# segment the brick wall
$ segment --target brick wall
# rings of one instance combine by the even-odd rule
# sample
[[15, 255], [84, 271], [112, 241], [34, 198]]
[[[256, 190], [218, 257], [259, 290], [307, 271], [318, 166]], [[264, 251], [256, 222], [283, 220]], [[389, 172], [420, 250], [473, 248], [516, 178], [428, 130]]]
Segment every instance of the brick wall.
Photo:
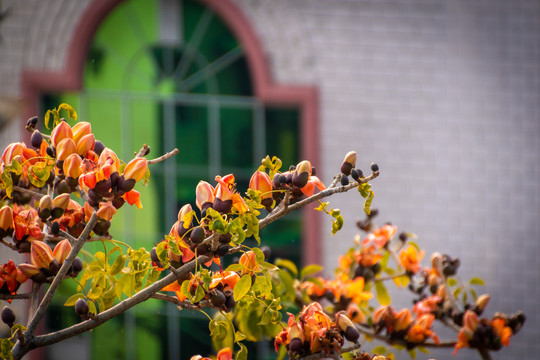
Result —
[[[540, 262], [535, 259], [540, 253], [540, 183], [538, 177], [540, 170], [540, 3], [536, 1], [315, 1], [238, 1], [254, 22], [267, 49], [276, 79], [319, 85], [321, 97], [322, 170], [326, 181], [331, 180], [346, 152], [353, 149], [359, 152], [359, 166], [367, 171], [371, 161], [379, 162], [382, 176], [372, 183], [376, 192], [374, 206], [381, 210], [380, 222], [391, 221], [404, 230], [415, 232], [429, 253], [439, 249], [462, 259], [461, 277], [481, 276], [488, 284], [483, 291], [494, 294], [487, 312], [525, 310], [528, 317], [525, 329], [513, 341], [513, 346], [495, 355], [496, 359], [508, 359], [540, 352], [539, 316]], [[354, 223], [362, 214], [361, 197], [340, 196], [330, 202], [346, 214], [344, 231], [334, 237], [326, 235], [324, 250], [326, 267], [335, 268], [337, 256], [347, 249], [355, 232]], [[464, 350], [458, 358], [478, 358], [477, 354]], [[321, 231], [328, 235], [330, 225], [328, 220]], [[453, 358], [436, 352], [436, 359]]]

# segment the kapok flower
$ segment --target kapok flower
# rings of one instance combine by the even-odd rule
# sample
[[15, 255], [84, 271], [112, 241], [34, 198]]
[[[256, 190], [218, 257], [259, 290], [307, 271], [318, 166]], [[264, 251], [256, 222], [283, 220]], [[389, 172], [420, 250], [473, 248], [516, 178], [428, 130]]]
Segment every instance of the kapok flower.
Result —
[[60, 141], [57, 145], [56, 150], [56, 159], [59, 161], [64, 161], [68, 156], [72, 154], [77, 153], [77, 147], [74, 141], [70, 138], [64, 138], [64, 139]]
[[99, 204], [99, 208], [97, 212], [97, 216], [101, 219], [106, 221], [110, 221], [116, 212], [117, 211], [116, 209], [110, 201], [106, 202], [100, 202]]
[[115, 152], [108, 148], [105, 148], [100, 155], [98, 160], [98, 164], [103, 170], [105, 175], [109, 178], [111, 173], [118, 171], [119, 166], [120, 162]]
[[24, 207], [20, 207], [15, 204], [13, 210], [14, 215], [13, 220], [15, 232], [15, 239], [19, 241], [28, 236], [37, 239], [41, 238], [41, 230], [40, 223], [38, 220], [38, 216], [37, 212], [34, 208], [30, 208], [26, 209]]
[[364, 285], [365, 285], [363, 277], [357, 277], [356, 279], [349, 282], [346, 286], [345, 296], [352, 299], [353, 302], [358, 304], [363, 301], [371, 299], [374, 295], [370, 292], [364, 292]]
[[4, 205], [0, 210], [0, 238], [4, 238], [3, 237], [12, 235], [14, 227], [13, 209], [9, 206], [8, 205]]
[[416, 248], [412, 245], [408, 245], [407, 249], [402, 250], [399, 254], [399, 259], [401, 264], [407, 273], [416, 273], [421, 270], [420, 263], [424, 256], [425, 252], [424, 250], [418, 252]]
[[68, 256], [72, 249], [70, 242], [66, 239], [65, 239], [61, 241], [55, 246], [55, 248], [52, 254], [59, 264], [63, 264], [63, 263]]
[[249, 183], [249, 189], [256, 190], [261, 192], [261, 199], [272, 199], [272, 182], [269, 176], [266, 172], [256, 171], [252, 176]]
[[204, 181], [200, 181], [196, 188], [196, 204], [198, 208], [202, 211], [213, 205], [214, 201], [214, 189], [208, 182]]
[[224, 213], [229, 213], [233, 206], [239, 213], [246, 213], [249, 209], [240, 194], [237, 193], [234, 187], [234, 177], [231, 173], [222, 178], [219, 174], [215, 179], [218, 183], [214, 191], [214, 204], [213, 208], [217, 211]]
[[341, 166], [341, 172], [347, 176], [351, 174], [351, 170], [355, 167], [356, 163], [357, 155], [355, 151], [350, 151], [352, 152], [347, 153], [345, 157]]
[[142, 204], [140, 200], [140, 193], [135, 190], [131, 190], [121, 196], [127, 201], [129, 205], [133, 205], [135, 204], [137, 208], [141, 209], [143, 208]]
[[87, 134], [80, 138], [78, 142], [74, 140], [76, 144], [76, 151], [78, 155], [85, 157], [87, 157], [88, 152], [94, 149], [95, 143], [95, 138], [93, 134]]
[[79, 144], [80, 140], [85, 136], [91, 134], [91, 124], [88, 122], [77, 122], [72, 128], [72, 139], [76, 142], [74, 143]]
[[362, 243], [363, 247], [372, 243], [379, 248], [384, 247], [389, 240], [393, 237], [397, 230], [396, 226], [389, 225], [387, 224], [378, 229], [375, 230], [366, 236]]
[[236, 284], [240, 279], [240, 277], [236, 272], [230, 271], [223, 271], [221, 272], [214, 272], [213, 277], [209, 286], [209, 289], [212, 289], [218, 286], [218, 285], [222, 285], [224, 287], [229, 286], [233, 290]]
[[41, 241], [36, 240], [32, 241], [31, 248], [31, 262], [35, 267], [41, 268], [48, 269], [52, 261], [56, 260], [50, 248], [50, 247]]
[[140, 181], [145, 175], [148, 168], [147, 163], [147, 158], [135, 158], [128, 163], [125, 168], [123, 175], [126, 180], [132, 179], [136, 182]]
[[67, 139], [65, 138], [73, 139], [73, 133], [72, 129], [68, 123], [64, 121], [62, 121], [52, 130], [51, 134], [50, 139], [52, 146], [56, 148], [62, 140]]
[[257, 261], [256, 254], [252, 251], [251, 250], [246, 252], [240, 257], [239, 262], [240, 265], [244, 266], [244, 269], [241, 270], [242, 274], [248, 274], [253, 275], [259, 270], [260, 266]]
[[370, 267], [378, 263], [382, 259], [383, 255], [379, 252], [375, 246], [372, 245], [368, 247], [363, 247], [357, 254], [356, 259], [358, 264], [366, 267]]
[[[12, 259], [7, 262], [0, 268], [0, 294], [14, 294], [22, 283], [23, 283], [28, 279], [15, 264]], [[10, 300], [7, 301], [10, 302]]]
[[404, 308], [396, 314], [395, 315], [395, 326], [394, 330], [397, 332], [402, 330], [406, 330], [411, 322], [412, 318], [411, 312], [406, 308]]
[[351, 319], [352, 322], [356, 324], [361, 324], [365, 322], [366, 321], [366, 317], [357, 304], [351, 302], [348, 306], [346, 310], [346, 314], [349, 319]]
[[423, 299], [423, 300], [419, 301], [414, 305], [413, 310], [417, 317], [419, 317], [425, 314], [429, 314], [434, 313], [439, 305], [443, 300], [444, 299], [436, 295], [432, 295], [432, 296]]
[[435, 332], [431, 330], [432, 325], [435, 318], [433, 314], [424, 314], [415, 320], [413, 324], [409, 329], [407, 333], [407, 341], [414, 343], [421, 343], [425, 342], [428, 338], [432, 338], [435, 343], [438, 344], [440, 343], [439, 339]]
[[233, 360], [232, 353], [232, 349], [228, 347], [227, 347], [220, 350], [217, 355], [217, 360]]
[[74, 179], [78, 179], [81, 174], [82, 173], [80, 168], [82, 163], [82, 160], [78, 154], [71, 154], [64, 160], [63, 167], [63, 171], [65, 175], [66, 176]]

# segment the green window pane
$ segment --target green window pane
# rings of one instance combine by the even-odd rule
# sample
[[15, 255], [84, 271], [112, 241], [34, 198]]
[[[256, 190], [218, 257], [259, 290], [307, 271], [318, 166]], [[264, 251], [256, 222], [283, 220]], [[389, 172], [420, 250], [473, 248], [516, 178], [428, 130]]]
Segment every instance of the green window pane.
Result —
[[301, 160], [299, 151], [300, 147], [299, 118], [298, 110], [293, 109], [271, 108], [267, 108], [265, 112], [266, 142], [268, 154], [278, 156], [282, 161], [285, 167], [295, 164]]
[[253, 158], [253, 111], [250, 109], [228, 108], [222, 108], [220, 112], [221, 152], [221, 156], [222, 166], [235, 168], [244, 167], [252, 168]]

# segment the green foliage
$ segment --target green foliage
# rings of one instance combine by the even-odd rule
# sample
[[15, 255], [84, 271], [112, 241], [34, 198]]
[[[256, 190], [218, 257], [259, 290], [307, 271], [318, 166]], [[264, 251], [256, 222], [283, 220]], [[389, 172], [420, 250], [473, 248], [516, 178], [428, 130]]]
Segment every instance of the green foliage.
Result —
[[73, 108], [73, 107], [65, 103], [63, 103], [58, 106], [58, 110], [56, 107], [52, 110], [48, 110], [45, 115], [44, 118], [45, 125], [48, 130], [49, 127], [49, 123], [51, 115], [53, 116], [53, 128], [58, 124], [61, 122], [60, 113], [61, 109], [66, 111], [69, 118], [75, 120], [73, 121], [77, 121], [77, 114]]
[[367, 183], [363, 183], [365, 184], [360, 184], [357, 188], [363, 198], [365, 198], [364, 205], [364, 212], [368, 215], [370, 215], [371, 211], [371, 205], [373, 200], [374, 194], [373, 190], [371, 190], [371, 185]]

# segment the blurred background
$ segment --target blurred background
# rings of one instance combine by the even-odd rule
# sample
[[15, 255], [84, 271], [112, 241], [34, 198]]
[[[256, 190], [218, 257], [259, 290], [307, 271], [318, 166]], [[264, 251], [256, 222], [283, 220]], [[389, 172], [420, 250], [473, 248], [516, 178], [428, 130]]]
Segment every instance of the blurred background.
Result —
[[[116, 216], [112, 235], [137, 247], [158, 242], [169, 229], [181, 205], [194, 202], [194, 188], [199, 179], [212, 180], [215, 174], [235, 173], [240, 189], [246, 188], [252, 172], [266, 154], [281, 156], [286, 167], [304, 158], [311, 159], [324, 183], [331, 182], [348, 150], [358, 151], [357, 166], [367, 172], [372, 161], [378, 162], [382, 175], [373, 182], [380, 223], [391, 221], [399, 230], [415, 233], [428, 255], [435, 250], [461, 259], [460, 277], [465, 280], [478, 275], [488, 284], [478, 292], [493, 295], [485, 316], [497, 311], [512, 313], [521, 309], [528, 315], [525, 326], [508, 347], [493, 355], [495, 359], [517, 359], [540, 352], [540, 182], [540, 1], [524, 0], [324, 0], [0, 0], [0, 146], [30, 137], [23, 132], [26, 119], [66, 101], [77, 110], [80, 120], [91, 122], [95, 135], [125, 160], [147, 142], [156, 156], [178, 146], [180, 155], [152, 169], [151, 185], [141, 189], [144, 211], [123, 208]], [[152, 300], [86, 335], [32, 354], [35, 359], [71, 359], [76, 352], [79, 359], [178, 359], [209, 352], [207, 321], [201, 317]], [[331, 237], [329, 220], [306, 212], [267, 229], [265, 241], [274, 248], [273, 257], [289, 257], [300, 263], [321, 262], [330, 272], [337, 264], [337, 257], [352, 245], [356, 221], [363, 217], [361, 196], [339, 195], [331, 199], [332, 207], [341, 209], [346, 221], [342, 231]], [[76, 321], [74, 313], [59, 301], [46, 320], [50, 331]], [[453, 359], [450, 351], [418, 354], [418, 359]], [[252, 350], [253, 358], [274, 358], [274, 353], [264, 345]], [[455, 358], [478, 359], [477, 353], [464, 349]], [[11, 256], [2, 248], [2, 262]]]

